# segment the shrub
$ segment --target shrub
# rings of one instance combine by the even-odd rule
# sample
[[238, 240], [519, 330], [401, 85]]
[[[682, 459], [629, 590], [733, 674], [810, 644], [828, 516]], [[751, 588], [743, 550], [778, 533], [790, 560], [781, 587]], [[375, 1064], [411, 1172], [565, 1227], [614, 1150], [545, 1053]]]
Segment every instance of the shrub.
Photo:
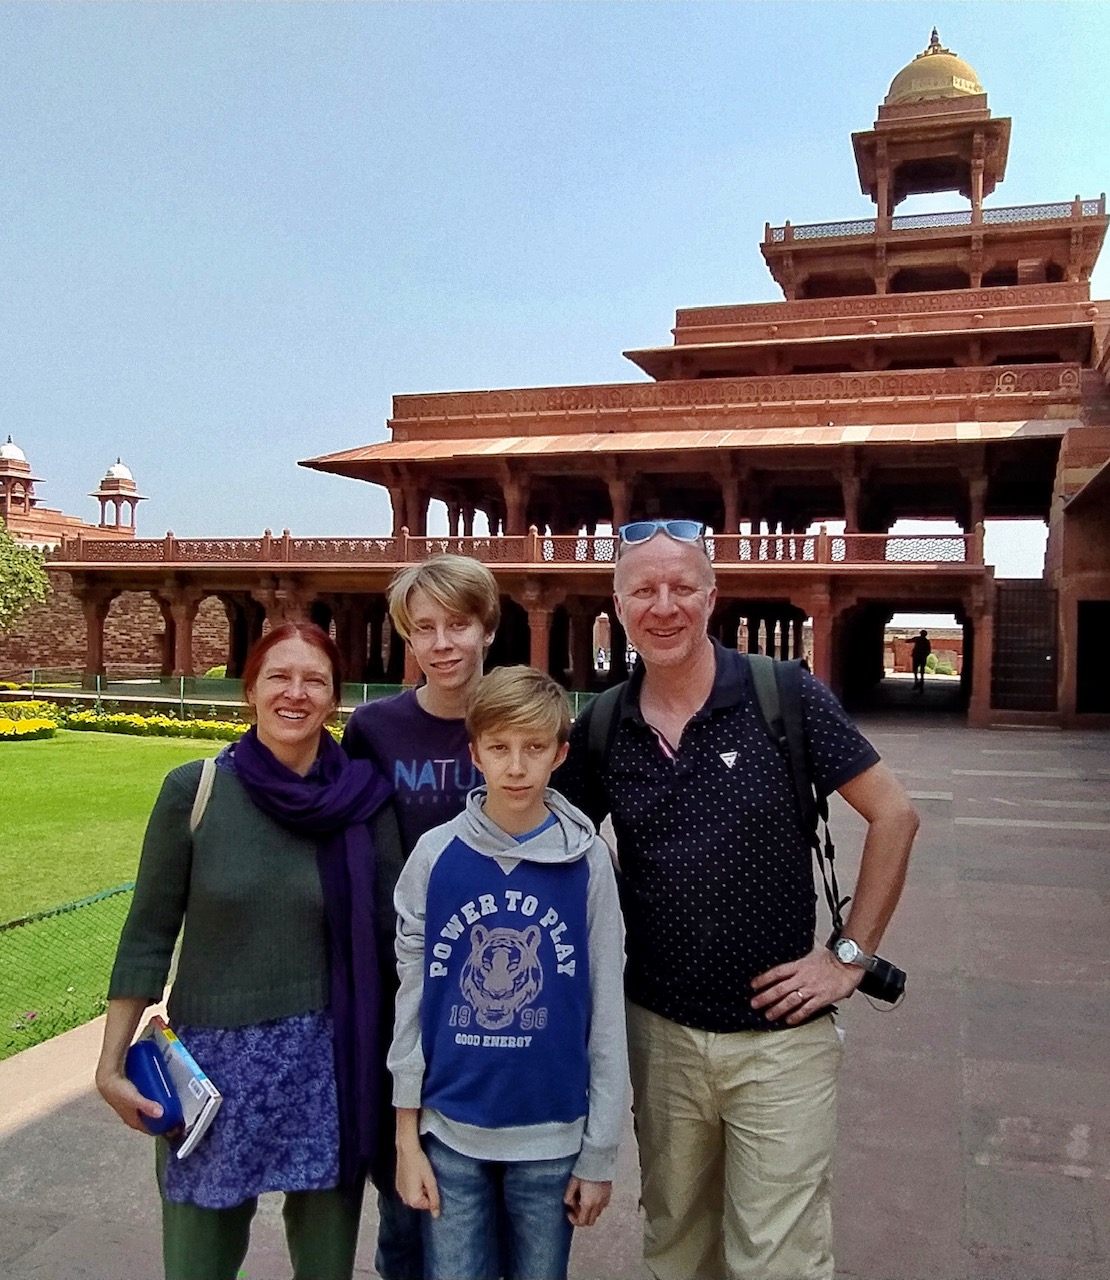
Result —
[[935, 673], [937, 668], [938, 660], [936, 655], [931, 653], [926, 657], [925, 664], [925, 670], [929, 673]]
[[950, 662], [944, 661], [937, 661], [935, 668], [935, 674], [947, 676], [951, 676], [955, 674], [954, 668]]
[[58, 723], [61, 714], [60, 709], [52, 702], [39, 700], [0, 702], [0, 715], [11, 721], [32, 720], [51, 720]]
[[226, 679], [226, 664], [221, 664], [210, 668], [205, 673], [204, 679]]
[[0, 691], [14, 691], [22, 687], [18, 684], [10, 681], [0, 681]]
[[57, 733], [57, 725], [53, 720], [41, 719], [29, 719], [15, 720], [0, 718], [0, 742], [30, 741], [51, 738]]

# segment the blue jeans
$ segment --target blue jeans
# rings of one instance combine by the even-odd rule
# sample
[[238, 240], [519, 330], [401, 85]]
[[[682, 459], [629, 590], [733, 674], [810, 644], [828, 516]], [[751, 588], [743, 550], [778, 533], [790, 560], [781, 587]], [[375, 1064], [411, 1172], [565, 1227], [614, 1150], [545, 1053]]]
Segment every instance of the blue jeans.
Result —
[[404, 1204], [393, 1187], [388, 1192], [380, 1191], [378, 1197], [379, 1223], [375, 1268], [383, 1280], [424, 1280], [424, 1270], [422, 1232], [422, 1218], [427, 1215]]
[[562, 1280], [566, 1278], [573, 1231], [563, 1199], [577, 1155], [550, 1160], [496, 1162], [476, 1160], [458, 1153], [428, 1133], [422, 1140], [438, 1184], [442, 1212], [438, 1219], [423, 1215], [426, 1280], [514, 1280]]

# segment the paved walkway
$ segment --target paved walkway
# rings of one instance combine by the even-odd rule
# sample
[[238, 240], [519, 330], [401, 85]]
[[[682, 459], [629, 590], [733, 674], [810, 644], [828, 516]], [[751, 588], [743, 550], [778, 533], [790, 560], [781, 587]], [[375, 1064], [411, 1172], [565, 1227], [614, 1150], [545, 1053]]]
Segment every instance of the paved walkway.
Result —
[[[847, 1036], [835, 1199], [841, 1280], [1105, 1280], [1110, 1269], [1110, 736], [1027, 731], [969, 732], [958, 720], [907, 713], [864, 719], [864, 727], [915, 795], [923, 817], [910, 883], [882, 951], [910, 972], [909, 997], [899, 1010], [881, 1013], [857, 996], [843, 1010]], [[0, 1064], [0, 1277], [16, 1280], [149, 1280], [161, 1273], [148, 1143], [116, 1122], [88, 1087], [99, 1034], [96, 1023]], [[634, 1155], [629, 1139], [613, 1206], [594, 1230], [580, 1234], [573, 1263], [575, 1276], [641, 1280]], [[277, 1205], [264, 1203], [246, 1269], [248, 1280], [286, 1277]], [[846, 882], [851, 883], [861, 823], [839, 803], [833, 816]], [[359, 1275], [372, 1276], [373, 1209], [368, 1206]]]

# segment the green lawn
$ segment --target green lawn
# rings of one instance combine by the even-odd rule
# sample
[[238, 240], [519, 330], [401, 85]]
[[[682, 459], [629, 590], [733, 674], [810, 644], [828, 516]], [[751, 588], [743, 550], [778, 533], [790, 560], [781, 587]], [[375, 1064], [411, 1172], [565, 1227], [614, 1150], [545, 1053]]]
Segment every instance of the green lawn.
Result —
[[66, 903], [134, 879], [146, 821], [165, 773], [183, 762], [218, 753], [224, 743], [189, 739], [145, 738], [62, 730], [52, 740], [0, 744], [0, 789], [4, 815], [0, 825], [0, 922]]

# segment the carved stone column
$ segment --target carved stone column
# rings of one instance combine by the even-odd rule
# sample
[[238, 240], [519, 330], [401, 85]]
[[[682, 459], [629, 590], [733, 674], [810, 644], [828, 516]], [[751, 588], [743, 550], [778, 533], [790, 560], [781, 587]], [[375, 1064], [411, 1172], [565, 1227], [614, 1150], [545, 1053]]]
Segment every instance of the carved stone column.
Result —
[[825, 684], [832, 684], [832, 647], [834, 615], [830, 592], [825, 588], [811, 591], [808, 602], [808, 610], [812, 625], [812, 641], [813, 645], [812, 664], [813, 674]]
[[862, 484], [860, 475], [854, 469], [841, 474], [841, 484], [845, 515], [845, 533], [860, 533], [860, 501]]
[[526, 515], [530, 491], [529, 486], [524, 477], [507, 472], [502, 474], [500, 483], [503, 497], [505, 514], [505, 532], [507, 536], [523, 536], [527, 531]]
[[630, 520], [630, 510], [632, 486], [629, 479], [622, 476], [610, 475], [607, 479], [612, 525], [614, 532]]
[[168, 597], [170, 611], [174, 624], [174, 663], [172, 675], [176, 677], [190, 677], [195, 675], [193, 659], [193, 626], [202, 595], [193, 589], [178, 586], [170, 588]]
[[103, 675], [105, 671], [104, 654], [104, 625], [112, 602], [120, 592], [116, 590], [93, 586], [74, 589], [80, 602], [86, 623], [86, 651], [85, 674], [89, 676]]
[[407, 521], [405, 491], [401, 485], [390, 485], [388, 490], [392, 509], [392, 538], [401, 538], [401, 532]]

